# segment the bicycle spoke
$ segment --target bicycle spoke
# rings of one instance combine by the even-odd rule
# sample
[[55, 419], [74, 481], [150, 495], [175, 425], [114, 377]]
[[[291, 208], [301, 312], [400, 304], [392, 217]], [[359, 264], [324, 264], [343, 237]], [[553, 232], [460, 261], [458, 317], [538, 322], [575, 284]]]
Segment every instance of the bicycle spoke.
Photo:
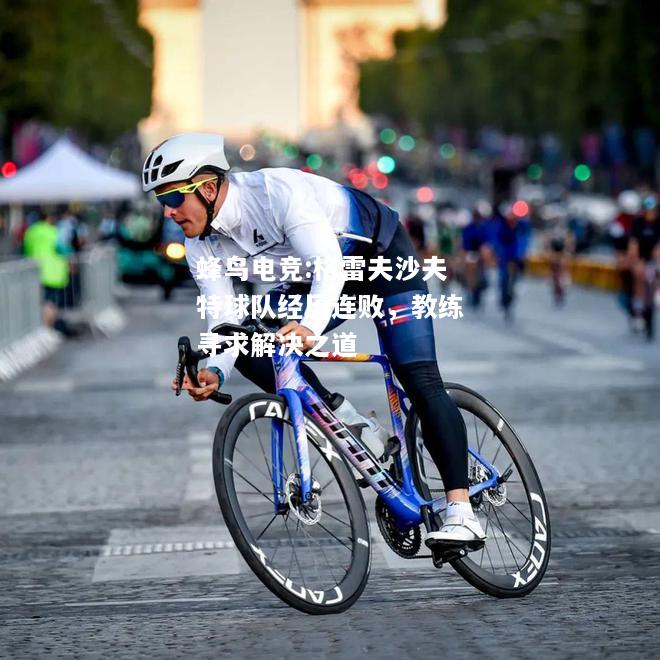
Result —
[[258, 489], [255, 485], [239, 472], [236, 468], [232, 466], [232, 472], [236, 473], [240, 477], [249, 485], [259, 494], [261, 495], [274, 505], [274, 501], [262, 491]]
[[[260, 446], [266, 467], [266, 473], [272, 473], [272, 469], [270, 467], [267, 459], [265, 450], [262, 443], [261, 438], [259, 431], [259, 424], [255, 424], [256, 428], [258, 442]], [[275, 422], [271, 422], [272, 425]]]
[[492, 572], [494, 573], [496, 572], [493, 564], [492, 559], [488, 550], [487, 544], [485, 544], [484, 547], [488, 559], [491, 566]]
[[526, 537], [525, 533], [521, 533], [521, 532], [520, 528], [508, 517], [502, 508], [500, 512], [509, 522], [521, 535], [522, 538], [526, 538]]
[[499, 470], [500, 474], [501, 475], [505, 474], [509, 469], [513, 467], [514, 464], [512, 460], [507, 467], [503, 470]]
[[497, 520], [497, 525], [502, 533], [503, 536], [508, 545], [513, 558], [517, 565], [513, 551], [511, 545], [516, 548], [522, 557], [527, 558], [527, 554], [521, 550], [517, 544], [510, 537], [504, 529], [495, 508], [490, 505]]
[[[299, 527], [301, 528], [304, 535], [308, 541], [312, 541], [321, 551], [323, 554], [323, 549], [321, 545], [317, 542], [307, 530], [305, 525], [300, 526], [300, 522], [298, 520], [297, 531]], [[321, 575], [319, 569], [317, 562], [316, 553], [310, 550], [310, 552], [317, 574]], [[338, 582], [333, 572], [331, 567], [329, 566], [331, 575], [337, 584]], [[329, 564], [326, 557], [326, 564], [330, 565]]]
[[[240, 491], [236, 490], [235, 493], [238, 495], [251, 496], [255, 494], [251, 491]], [[262, 492], [260, 491], [259, 491], [260, 493]]]
[[275, 549], [271, 557], [271, 562], [273, 562], [274, 564], [275, 556], [276, 556], [278, 551], [281, 546], [282, 545], [278, 544]]
[[256, 538], [257, 542], [259, 540], [268, 529], [276, 518], [278, 514], [274, 514], [270, 521], [267, 524], [261, 532]]
[[[308, 530], [303, 527], [303, 532], [308, 539], [314, 542], [319, 549], [323, 555], [327, 566], [332, 577], [336, 584], [339, 584], [333, 569], [333, 564], [329, 560], [326, 554], [322, 544], [318, 542]], [[312, 554], [313, 559], [315, 554]], [[316, 562], [314, 558], [315, 566]]]
[[295, 544], [291, 536], [287, 523], [286, 518], [284, 522], [287, 534], [291, 543], [293, 553], [295, 557], [296, 564], [297, 564], [300, 575], [303, 582], [303, 587], [304, 585], [306, 589], [306, 583], [302, 569], [298, 560]]
[[[497, 538], [497, 535], [494, 535], [493, 538], [495, 541], [496, 546], [500, 554], [502, 561], [503, 566], [504, 564], [505, 571], [509, 572], [502, 552]], [[490, 505], [490, 509], [492, 510], [492, 505]]]
[[333, 475], [325, 484], [320, 486], [321, 492], [322, 494], [328, 486], [334, 481], [336, 480], [335, 476]]
[[323, 456], [319, 451], [319, 455], [314, 463], [311, 467], [310, 469], [310, 473], [313, 474], [316, 467], [323, 457]]
[[[485, 542], [483, 547], [482, 550], [480, 558], [480, 566], [483, 567], [483, 557], [487, 542]], [[487, 516], [486, 519], [486, 525], [484, 531], [485, 535], [487, 536], [490, 520]]]
[[533, 524], [530, 518], [527, 517], [511, 500], [507, 500], [507, 502], [511, 504], [520, 514], [521, 516], [527, 520], [530, 524], [531, 525]]
[[260, 467], [259, 467], [250, 459], [242, 453], [239, 449], [235, 448], [235, 452], [236, 452], [244, 458], [248, 463], [254, 467], [256, 471], [264, 476], [265, 476], [268, 481], [272, 481], [272, 476], [267, 474], [262, 473]]
[[246, 520], [254, 518], [261, 517], [269, 515], [272, 515], [272, 511], [267, 511], [263, 512], [254, 514], [246, 515], [243, 516]]
[[[500, 443], [493, 459], [490, 461], [491, 465], [495, 465], [496, 460], [499, 453], [502, 448], [503, 444], [501, 443]], [[494, 433], [493, 431], [493, 435], [494, 437]]]
[[[504, 530], [502, 526], [500, 521], [499, 516], [495, 507], [491, 507], [497, 519], [501, 530], [503, 534], [508, 546], [514, 562], [519, 571], [521, 567], [519, 566], [511, 547], [511, 543], [509, 539], [508, 535]], [[526, 556], [517, 547], [515, 543], [513, 545], [517, 548], [520, 553], [526, 558]]]
[[[293, 542], [290, 535], [288, 530], [287, 519], [284, 520], [285, 527], [290, 540], [291, 546], [291, 555], [289, 565], [287, 572], [287, 577], [290, 577], [292, 574], [292, 570], [294, 559], [296, 556], [295, 549], [293, 546]], [[301, 579], [303, 579], [302, 574], [301, 575]], [[299, 571], [301, 573], [300, 568]]]
[[[323, 529], [345, 547], [350, 551], [352, 552], [352, 548], [345, 543], [340, 539], [332, 532], [325, 527], [322, 523], [318, 522], [317, 525], [321, 527]], [[348, 540], [352, 542], [353, 538], [348, 536]]]
[[483, 443], [485, 439], [488, 432], [489, 428], [487, 425], [486, 427], [480, 441], [478, 443], [478, 452], [481, 454]]
[[332, 518], [338, 522], [339, 522], [347, 527], [351, 528], [351, 525], [330, 513], [324, 508], [322, 512]]

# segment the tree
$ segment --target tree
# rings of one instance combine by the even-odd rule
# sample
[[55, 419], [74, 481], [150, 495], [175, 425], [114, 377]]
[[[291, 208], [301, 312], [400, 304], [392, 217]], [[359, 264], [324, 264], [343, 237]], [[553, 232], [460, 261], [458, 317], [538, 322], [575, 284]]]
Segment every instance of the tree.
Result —
[[96, 141], [110, 141], [136, 126], [138, 121], [150, 113], [152, 80], [152, 36], [138, 24], [138, 0], [64, 0], [57, 2], [43, 2], [39, 0], [0, 0], [0, 117], [5, 116], [3, 131], [6, 144], [15, 123], [29, 119], [38, 119], [62, 128], [72, 127], [83, 136]]
[[646, 0], [503, 0], [448, 0], [448, 22], [438, 31], [416, 30], [396, 33], [395, 54], [389, 61], [365, 61], [360, 70], [360, 105], [365, 112], [385, 114], [400, 122], [415, 121], [430, 135], [436, 126], [458, 125], [474, 131], [485, 124], [530, 135], [554, 130], [574, 146], [582, 132], [599, 128], [610, 122], [619, 122], [629, 135], [642, 126], [660, 134], [660, 90], [654, 80], [660, 65], [660, 4]]

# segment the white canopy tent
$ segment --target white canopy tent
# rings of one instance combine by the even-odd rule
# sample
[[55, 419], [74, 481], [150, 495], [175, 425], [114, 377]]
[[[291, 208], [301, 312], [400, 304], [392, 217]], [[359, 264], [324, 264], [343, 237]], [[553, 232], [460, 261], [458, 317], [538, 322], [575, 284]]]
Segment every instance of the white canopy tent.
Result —
[[0, 204], [20, 205], [27, 204], [79, 202], [98, 202], [136, 198], [141, 189], [139, 177], [100, 163], [81, 150], [66, 138], [62, 138], [35, 161], [23, 168], [12, 178], [0, 181]]

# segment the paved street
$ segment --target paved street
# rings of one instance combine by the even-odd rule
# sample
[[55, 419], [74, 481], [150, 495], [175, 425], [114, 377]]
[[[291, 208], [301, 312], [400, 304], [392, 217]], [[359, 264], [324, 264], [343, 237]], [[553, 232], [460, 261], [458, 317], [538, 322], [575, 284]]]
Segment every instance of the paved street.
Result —
[[[346, 614], [311, 618], [283, 605], [247, 570], [225, 527], [216, 502], [210, 474], [211, 440], [223, 408], [213, 403], [197, 404], [187, 397], [177, 399], [169, 392], [178, 335], [199, 333], [192, 291], [177, 291], [171, 304], [158, 303], [156, 290], [132, 290], [122, 299], [129, 326], [117, 336], [68, 342], [57, 355], [13, 383], [0, 386], [0, 658], [112, 657], [282, 657], [296, 652], [306, 657], [467, 657], [479, 653], [493, 658], [586, 657], [656, 657], [660, 643], [660, 489], [656, 482], [660, 461], [660, 347], [631, 336], [611, 294], [572, 289], [565, 309], [553, 310], [546, 283], [523, 281], [514, 326], [506, 326], [492, 304], [479, 316], [468, 311], [462, 320], [436, 322], [442, 377], [480, 390], [513, 423], [534, 460], [549, 501], [553, 526], [553, 549], [546, 579], [529, 598], [499, 601], [479, 593], [447, 567], [437, 572], [428, 562], [399, 560], [379, 539], [375, 522], [371, 579], [361, 599]], [[386, 420], [386, 401], [376, 365], [318, 365], [318, 372], [362, 410], [374, 409]], [[375, 350], [375, 333], [368, 322], [361, 322], [359, 350]], [[235, 397], [254, 390], [237, 375], [227, 388]], [[372, 517], [374, 497], [366, 496]]]

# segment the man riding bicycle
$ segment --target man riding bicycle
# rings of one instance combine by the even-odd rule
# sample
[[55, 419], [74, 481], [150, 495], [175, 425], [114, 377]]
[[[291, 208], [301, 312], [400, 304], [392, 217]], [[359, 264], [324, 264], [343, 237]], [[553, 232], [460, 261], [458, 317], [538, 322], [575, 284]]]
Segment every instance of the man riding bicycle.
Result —
[[652, 339], [654, 335], [654, 301], [657, 284], [657, 274], [656, 263], [660, 261], [660, 216], [657, 198], [653, 195], [648, 195], [644, 197], [642, 205], [643, 211], [642, 215], [634, 220], [630, 234], [628, 246], [628, 257], [632, 266], [632, 270], [634, 277], [634, 288], [633, 311], [636, 318], [646, 325], [647, 338]]
[[[234, 294], [230, 277], [211, 279], [199, 277], [198, 260], [217, 258], [224, 264], [233, 257], [244, 257], [254, 280], [254, 262], [264, 257], [273, 261], [276, 276], [284, 258], [299, 257], [303, 264], [323, 264], [323, 274], [313, 268], [311, 283], [299, 282], [279, 284], [269, 294], [274, 299], [301, 293], [306, 303], [301, 321], [289, 321], [277, 334], [282, 342], [296, 340], [306, 349], [313, 348], [316, 338], [338, 323], [331, 323], [332, 311], [341, 294], [367, 294], [382, 297], [385, 316], [376, 326], [396, 376], [419, 415], [425, 445], [442, 475], [448, 503], [444, 523], [440, 530], [427, 532], [426, 543], [458, 545], [487, 538], [473, 511], [468, 496], [468, 462], [466, 430], [460, 412], [446, 392], [437, 365], [431, 318], [417, 319], [411, 312], [413, 296], [429, 292], [420, 271], [408, 280], [379, 277], [369, 281], [366, 271], [370, 259], [381, 257], [395, 264], [416, 254], [396, 212], [364, 193], [315, 175], [287, 168], [270, 168], [230, 175], [221, 135], [193, 133], [174, 136], [155, 148], [146, 158], [143, 169], [143, 190], [154, 191], [167, 217], [172, 219], [184, 230], [188, 264], [202, 294], [222, 297]], [[199, 371], [200, 388], [185, 381], [184, 387], [196, 401], [206, 400], [227, 381], [233, 367], [259, 387], [274, 394], [275, 381], [271, 358], [226, 353], [209, 358], [207, 368]], [[306, 363], [301, 365], [304, 377], [337, 415], [349, 403], [326, 389]], [[361, 281], [347, 281], [342, 256], [363, 256], [365, 275]], [[237, 323], [235, 312], [226, 308], [219, 319], [209, 319], [209, 329], [221, 322]]]

